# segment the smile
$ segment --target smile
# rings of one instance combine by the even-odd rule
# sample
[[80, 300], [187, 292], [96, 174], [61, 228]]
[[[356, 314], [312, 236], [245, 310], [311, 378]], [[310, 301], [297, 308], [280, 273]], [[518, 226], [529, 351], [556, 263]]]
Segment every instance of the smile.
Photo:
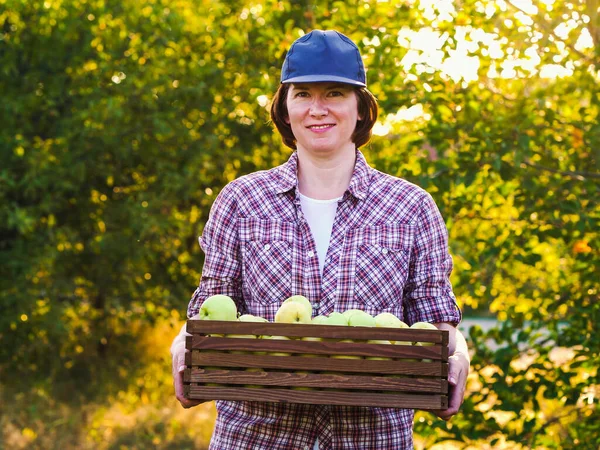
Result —
[[326, 124], [322, 125], [315, 125], [306, 127], [312, 130], [325, 130], [331, 128], [335, 126], [335, 124]]

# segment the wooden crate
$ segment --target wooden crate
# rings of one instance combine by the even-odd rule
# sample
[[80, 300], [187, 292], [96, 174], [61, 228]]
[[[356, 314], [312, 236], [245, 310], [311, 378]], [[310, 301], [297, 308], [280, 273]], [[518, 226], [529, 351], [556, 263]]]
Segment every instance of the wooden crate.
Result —
[[[188, 320], [186, 347], [190, 352], [186, 354], [186, 369], [184, 374], [185, 392], [189, 399], [264, 401], [268, 402], [391, 407], [421, 409], [446, 409], [448, 405], [448, 331], [442, 330], [376, 328], [299, 324], [253, 323]], [[228, 335], [257, 335], [322, 338], [320, 341], [254, 339], [226, 337]], [[377, 340], [407, 341], [405, 345], [378, 344], [363, 342], [336, 342], [345, 339], [356, 341]], [[429, 343], [428, 347], [407, 344], [414, 341]], [[360, 358], [349, 359], [331, 358], [340, 355]], [[273, 351], [290, 355], [272, 355]]]

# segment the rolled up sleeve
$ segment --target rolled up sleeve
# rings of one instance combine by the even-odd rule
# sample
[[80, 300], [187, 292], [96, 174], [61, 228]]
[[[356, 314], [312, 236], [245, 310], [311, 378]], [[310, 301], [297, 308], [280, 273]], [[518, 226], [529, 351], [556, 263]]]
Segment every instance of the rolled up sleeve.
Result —
[[206, 224], [200, 240], [200, 244], [205, 256], [201, 279], [188, 305], [188, 317], [191, 317], [197, 313], [205, 299], [213, 295], [221, 294], [230, 296], [236, 303], [239, 311], [245, 311], [245, 305], [242, 298], [241, 263], [237, 225], [236, 189], [232, 183], [224, 187], [213, 204]]
[[433, 199], [429, 194], [425, 194], [423, 199], [420, 213], [416, 223], [417, 230], [411, 256], [409, 272], [409, 277], [404, 290], [404, 319], [410, 324], [420, 321], [435, 323], [446, 322], [456, 325], [460, 322], [462, 315], [455, 298], [449, 278], [453, 267], [452, 259], [448, 249], [448, 235], [446, 227], [440, 212]]

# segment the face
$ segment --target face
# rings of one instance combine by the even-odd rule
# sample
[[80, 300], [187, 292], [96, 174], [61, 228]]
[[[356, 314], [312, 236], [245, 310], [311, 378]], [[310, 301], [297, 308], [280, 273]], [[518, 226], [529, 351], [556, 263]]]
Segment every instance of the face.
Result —
[[355, 147], [352, 137], [358, 118], [358, 106], [357, 99], [354, 89], [348, 85], [337, 83], [322, 83], [292, 84], [287, 95], [288, 122], [296, 139], [297, 149], [317, 153], [327, 153], [345, 151], [354, 151]]

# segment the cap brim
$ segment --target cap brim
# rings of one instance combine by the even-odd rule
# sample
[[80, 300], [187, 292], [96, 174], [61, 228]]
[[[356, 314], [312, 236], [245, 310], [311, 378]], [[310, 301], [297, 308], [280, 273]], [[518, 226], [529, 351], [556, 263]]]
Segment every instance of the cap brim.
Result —
[[287, 79], [280, 82], [283, 84], [296, 83], [329, 82], [336, 82], [353, 85], [355, 86], [366, 87], [366, 83], [343, 77], [328, 75], [306, 75]]

